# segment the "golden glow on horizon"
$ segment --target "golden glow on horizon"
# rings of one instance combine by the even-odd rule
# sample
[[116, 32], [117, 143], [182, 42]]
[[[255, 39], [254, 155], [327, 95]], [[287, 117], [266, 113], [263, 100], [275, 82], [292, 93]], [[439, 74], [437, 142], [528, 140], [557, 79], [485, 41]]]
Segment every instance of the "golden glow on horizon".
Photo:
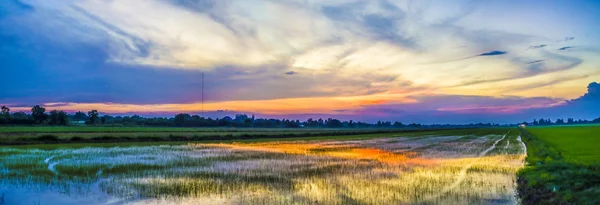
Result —
[[[145, 113], [158, 113], [199, 112], [203, 109], [207, 112], [213, 112], [221, 110], [236, 112], [246, 112], [273, 115], [300, 114], [354, 114], [370, 106], [381, 105], [412, 105], [421, 103], [409, 95], [416, 93], [400, 93], [384, 93], [371, 95], [357, 96], [333, 97], [292, 98], [284, 99], [230, 101], [201, 103], [175, 104], [130, 104], [108, 103], [46, 103], [42, 105], [48, 110], [83, 111], [98, 110], [104, 113], [128, 113], [132, 112]], [[564, 101], [557, 100], [548, 102], [508, 105], [488, 106], [472, 104], [466, 104], [463, 106], [445, 107], [440, 104], [440, 107], [435, 109], [436, 111], [460, 113], [476, 113], [480, 112], [491, 113], [512, 113], [527, 109], [536, 108], [544, 108], [564, 105]], [[14, 111], [29, 111], [31, 107], [10, 107]], [[431, 94], [420, 93], [420, 96], [426, 96]]]
[[[208, 111], [227, 110], [243, 112], [251, 112], [265, 114], [310, 114], [323, 113], [334, 114], [339, 112], [339, 110], [356, 110], [370, 105], [385, 104], [404, 104], [415, 103], [418, 101], [406, 97], [406, 94], [375, 94], [375, 95], [340, 97], [322, 97], [261, 100], [234, 101], [214, 102], [204, 103], [204, 110]], [[146, 113], [157, 112], [200, 112], [202, 108], [202, 103], [178, 104], [155, 104], [145, 105], [127, 104], [105, 103], [47, 103], [43, 105], [49, 110], [55, 109], [59, 110], [76, 111], [98, 110], [107, 113], [125, 113], [133, 111]], [[30, 107], [14, 107], [13, 110], [18, 111], [27, 111], [31, 109]]]

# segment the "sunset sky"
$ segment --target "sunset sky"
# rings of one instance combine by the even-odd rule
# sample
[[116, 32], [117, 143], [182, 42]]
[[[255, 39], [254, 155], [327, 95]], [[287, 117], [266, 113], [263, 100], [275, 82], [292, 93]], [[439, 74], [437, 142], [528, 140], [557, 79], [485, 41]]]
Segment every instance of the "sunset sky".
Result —
[[10, 106], [12, 111], [27, 111], [37, 103], [48, 108], [72, 111], [98, 109], [101, 113], [120, 114], [136, 113], [143, 116], [171, 116], [179, 112], [201, 113], [201, 74], [205, 75], [204, 94], [206, 116], [217, 117], [239, 113], [255, 114], [261, 117], [305, 119], [309, 117], [330, 117], [368, 121], [383, 120], [428, 123], [511, 122], [530, 121], [534, 118], [600, 118], [600, 85], [592, 82], [600, 82], [600, 2], [588, 0], [468, 0], [411, 0], [403, 1], [381, 0], [261, 0], [1, 0], [0, 5], [0, 67], [2, 74], [0, 104]]

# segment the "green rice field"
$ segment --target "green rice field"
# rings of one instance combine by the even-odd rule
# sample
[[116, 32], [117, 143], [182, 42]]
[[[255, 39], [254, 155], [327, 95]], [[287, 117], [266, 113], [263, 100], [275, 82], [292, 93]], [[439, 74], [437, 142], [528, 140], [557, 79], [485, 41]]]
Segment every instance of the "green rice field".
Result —
[[524, 166], [526, 148], [517, 129], [471, 129], [458, 130], [383, 133], [340, 136], [318, 136], [298, 138], [233, 140], [229, 141], [93, 144], [62, 144], [11, 146], [0, 147], [0, 190], [1, 202], [8, 204], [515, 204], [519, 201], [516, 192], [516, 172]]
[[523, 139], [527, 146], [527, 166], [518, 172], [518, 190], [522, 204], [587, 204], [591, 205], [600, 204], [600, 151], [597, 147], [600, 141], [600, 126], [594, 125], [586, 126], [557, 126], [533, 127], [522, 130]]
[[320, 137], [388, 133], [405, 132], [414, 132], [420, 130], [410, 129], [327, 129], [323, 128], [317, 129], [282, 129], [260, 128], [201, 128], [153, 127], [89, 127], [83, 126], [79, 127], [37, 126], [9, 126], [5, 127], [0, 127], [0, 144], [7, 145], [38, 144], [84, 143], [109, 142], [148, 142], [187, 141], [228, 140], [278, 138]]
[[559, 151], [565, 160], [570, 162], [587, 164], [594, 163], [600, 163], [600, 125], [595, 125], [593, 126], [578, 126], [550, 127], [528, 128], [527, 130], [538, 138]]
[[312, 129], [308, 128], [288, 128], [284, 129], [276, 128], [240, 128], [212, 127], [204, 128], [182, 127], [132, 127], [88, 126], [5, 126], [0, 128], [0, 133], [97, 133], [99, 132], [103, 133], [116, 132], [120, 133], [127, 132], [270, 132], [274, 131], [281, 132], [315, 131], [346, 131], [350, 129], [319, 128]]

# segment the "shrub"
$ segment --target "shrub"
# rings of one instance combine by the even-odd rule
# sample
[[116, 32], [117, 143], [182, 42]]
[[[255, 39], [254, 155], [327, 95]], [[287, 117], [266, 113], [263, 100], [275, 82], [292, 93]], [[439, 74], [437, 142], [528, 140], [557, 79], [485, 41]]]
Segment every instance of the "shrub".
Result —
[[76, 142], [80, 141], [84, 141], [84, 138], [77, 136], [73, 136], [75, 137], [71, 137], [70, 140], [71, 141], [76, 141]]
[[169, 140], [174, 141], [184, 141], [189, 140], [188, 137], [184, 136], [170, 135], [169, 136]]
[[92, 140], [97, 141], [114, 141], [118, 140], [118, 138], [113, 136], [102, 136], [98, 137], [93, 137]]
[[35, 138], [34, 139], [38, 141], [58, 141], [60, 140], [58, 136], [48, 134], [44, 134], [44, 135], [39, 136]]
[[121, 140], [124, 141], [133, 141], [135, 138], [127, 136], [122, 136], [118, 138]]

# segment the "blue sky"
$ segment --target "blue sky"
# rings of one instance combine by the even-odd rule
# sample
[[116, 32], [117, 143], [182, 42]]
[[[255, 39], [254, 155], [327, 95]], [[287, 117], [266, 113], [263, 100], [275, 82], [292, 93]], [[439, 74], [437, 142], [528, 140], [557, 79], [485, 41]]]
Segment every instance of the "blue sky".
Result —
[[106, 113], [137, 113], [149, 115], [169, 115], [180, 112], [196, 113], [200, 111], [201, 72], [205, 74], [205, 109], [214, 115], [241, 112], [267, 116], [304, 118], [314, 116], [331, 116], [345, 119], [372, 120], [380, 119], [433, 123], [474, 122], [483, 121], [504, 123], [543, 117], [560, 117], [591, 118], [600, 117], [597, 90], [592, 82], [600, 81], [600, 27], [596, 26], [600, 16], [600, 3], [595, 1], [495, 1], [369, 1], [349, 0], [319, 1], [305, 0], [271, 1], [234, 0], [230, 1], [193, 0], [153, 1], [131, 0], [126, 1], [64, 0], [5, 0], [0, 3], [0, 66], [5, 77], [1, 82], [0, 104], [7, 104], [15, 110], [28, 110], [31, 105], [42, 104], [51, 109], [62, 109], [70, 111], [96, 109]]

